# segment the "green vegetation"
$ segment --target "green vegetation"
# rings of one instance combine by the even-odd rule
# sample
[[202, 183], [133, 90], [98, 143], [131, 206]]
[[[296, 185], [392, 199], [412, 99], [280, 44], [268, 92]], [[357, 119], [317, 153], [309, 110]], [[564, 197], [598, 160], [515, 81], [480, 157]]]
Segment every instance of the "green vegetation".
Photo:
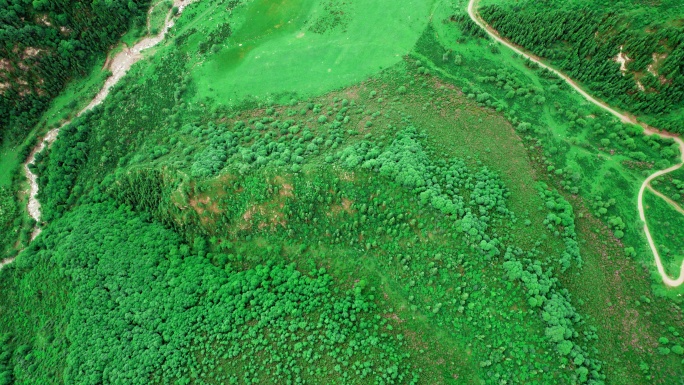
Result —
[[[543, 2], [527, 1], [514, 3], [483, 0], [480, 13], [491, 26], [513, 42], [544, 58], [590, 89], [598, 97], [640, 116], [649, 123], [659, 128], [682, 133], [684, 96], [684, 72], [681, 67], [684, 56], [684, 32], [680, 23], [684, 18], [681, 2], [675, 0], [652, 2], [634, 0], [615, 2], [601, 0], [569, 1], [556, 0]], [[624, 67], [619, 63], [625, 60]]]
[[10, 242], [18, 237], [15, 231], [15, 221], [20, 220], [18, 215], [19, 207], [18, 208], [20, 202], [17, 202], [13, 193], [9, 188], [2, 186], [0, 189], [0, 230], [4, 236], [1, 245], [3, 251], [7, 251]]
[[126, 30], [130, 24], [140, 23], [148, 2], [140, 0], [85, 3], [67, 0], [42, 1], [4, 0], [0, 4], [0, 143], [6, 140], [17, 143], [24, 139], [43, 112], [49, 107], [51, 100], [61, 92], [68, 81], [86, 74], [90, 67]]
[[[320, 94], [342, 86], [347, 86], [363, 80], [380, 69], [392, 66], [410, 51], [425, 25], [431, 8], [431, 1], [379, 2], [375, 1], [319, 2], [311, 0], [258, 0], [237, 5], [229, 22], [232, 35], [223, 34], [207, 51], [216, 53], [203, 60], [193, 72], [193, 79], [197, 86], [196, 101], [238, 104], [247, 96], [262, 100], [275, 99], [287, 102], [293, 97], [297, 98]], [[203, 3], [187, 13], [186, 23], [179, 22], [178, 35], [187, 36], [188, 44], [186, 49], [190, 50], [215, 29], [222, 31], [224, 27], [206, 19], [205, 15], [219, 7], [214, 1]], [[197, 19], [189, 21], [196, 13]]]
[[166, 18], [173, 6], [173, 1], [169, 0], [155, 2], [151, 10], [148, 17], [148, 29], [147, 34], [152, 35], [156, 35], [160, 32], [163, 27]]
[[0, 151], [0, 186], [5, 187], [11, 185], [11, 171], [16, 168], [19, 163], [18, 155], [18, 148], [13, 148], [7, 145]]
[[111, 75], [111, 71], [104, 68], [105, 61], [103, 58], [93, 65], [89, 73], [84, 77], [73, 80], [69, 82], [61, 93], [53, 99], [49, 107], [42, 115], [36, 126], [36, 131], [39, 132], [46, 129], [58, 127], [66, 121], [75, 117], [77, 113], [84, 109], [97, 94], [102, 87], [106, 80]]
[[0, 260], [16, 255], [17, 251], [24, 247], [28, 244], [30, 233], [35, 221], [25, 214], [26, 194], [22, 193], [25, 177], [21, 160], [27, 158], [33, 146], [34, 142], [28, 142], [21, 145], [11, 147], [8, 142], [0, 153]]
[[665, 201], [658, 197], [650, 191], [646, 191], [644, 198], [644, 203], [646, 218], [652, 230], [654, 241], [663, 261], [663, 265], [670, 276], [677, 278], [680, 272], [680, 268], [684, 255], [684, 239], [681, 238], [681, 232], [684, 225], [684, 216]]
[[[344, 378], [346, 383], [364, 383], [363, 379], [409, 383], [414, 375], [397, 349], [406, 343], [402, 336], [388, 332], [387, 320], [369, 316], [374, 307], [362, 293], [363, 282], [345, 293], [331, 290], [331, 277], [322, 269], [303, 274], [290, 265], [271, 263], [238, 272], [227, 263], [228, 255], [206, 256], [201, 241], [195, 241], [192, 252], [174, 233], [156, 224], [147, 223], [128, 211], [101, 204], [81, 207], [55, 223], [12, 270], [31, 270], [42, 265], [59, 271], [66, 280], [63, 288], [69, 291], [68, 302], [56, 303], [57, 309], [39, 309], [49, 311], [62, 310], [65, 315], [52, 314], [52, 325], [36, 324], [29, 319], [2, 320], [17, 325], [16, 339], [39, 331], [48, 339], [38, 346], [26, 346], [14, 371], [14, 378], [20, 382], [44, 382], [50, 372], [56, 374], [67, 384], [109, 382], [145, 383], [152, 377], [155, 382], [194, 383], [272, 381], [276, 379], [323, 381], [332, 376]], [[68, 357], [60, 354], [64, 341], [68, 341]], [[111, 368], [111, 362], [121, 362], [121, 367]], [[65, 329], [52, 328], [54, 324], [67, 325]], [[96, 228], [90, 219], [94, 216], [98, 218]]]
[[662, 176], [656, 179], [651, 182], [652, 187], [662, 194], [663, 194], [681, 206], [684, 205], [684, 170], [680, 169], [668, 174]]
[[[367, 3], [303, 1], [212, 1], [189, 4], [164, 42], [126, 74], [101, 105], [72, 120], [31, 168], [38, 175], [42, 233], [29, 244], [18, 171], [9, 188], [0, 192], [0, 224], [8, 242], [21, 241], [4, 256], [19, 255], [0, 271], [0, 383], [97, 384], [101, 383], [250, 384], [672, 384], [684, 378], [682, 288], [667, 288], [656, 278], [636, 210], [636, 194], [645, 176], [676, 162], [679, 153], [672, 140], [642, 135], [640, 127], [625, 125], [583, 100], [554, 76], [489, 40], [465, 14], [466, 1]], [[646, 196], [656, 240], [679, 257], [679, 218], [662, 200]], [[57, 110], [42, 119], [52, 125], [84, 91], [62, 94]]]
[[[578, 95], [565, 91], [569, 89], [561, 79], [529, 62], [503, 52], [492, 42], [460, 31], [460, 24], [467, 24], [459, 15], [464, 13], [466, 3], [445, 5], [435, 11], [433, 29], [429, 28], [418, 43], [417, 50], [422, 58], [426, 58], [437, 66], [435, 70], [446, 74], [461, 86], [466, 96], [502, 112], [514, 124], [528, 147], [537, 149], [533, 157], [540, 166], [560, 178], [560, 187], [572, 194], [582, 194], [585, 204], [594, 215], [603, 218], [612, 229], [616, 237], [629, 246], [627, 255], [634, 254], [645, 263], [652, 265], [651, 252], [641, 233], [634, 201], [643, 178], [654, 170], [665, 168], [677, 159], [678, 149], [672, 141], [653, 136], [642, 136], [640, 127], [625, 125], [585, 101]], [[472, 57], [468, 65], [456, 64], [451, 58], [462, 52], [462, 58]], [[677, 298], [679, 290], [667, 290], [667, 294]]]

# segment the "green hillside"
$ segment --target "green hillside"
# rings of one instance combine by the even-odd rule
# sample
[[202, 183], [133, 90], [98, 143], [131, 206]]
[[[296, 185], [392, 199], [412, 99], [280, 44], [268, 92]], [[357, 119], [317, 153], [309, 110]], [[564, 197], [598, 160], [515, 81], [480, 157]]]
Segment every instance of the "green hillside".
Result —
[[[24, 143], [1, 146], [0, 201], [1, 259], [17, 257], [0, 269], [0, 384], [678, 384], [684, 376], [684, 286], [667, 286], [657, 272], [637, 209], [637, 194], [646, 176], [679, 163], [680, 148], [672, 139], [644, 134], [642, 127], [625, 123], [580, 96], [560, 78], [494, 41], [468, 16], [466, 0], [370, 2], [299, 0], [208, 1], [151, 5], [149, 33], [162, 32], [166, 11], [174, 24], [158, 45], [148, 48], [99, 106], [76, 117], [103, 78], [97, 69], [69, 84]], [[644, 199], [649, 226], [674, 280], [680, 256], [681, 214], [650, 192]], [[41, 233], [31, 240], [34, 221], [28, 217], [28, 185], [22, 163], [47, 130], [63, 123], [58, 136], [28, 168], [37, 175]], [[679, 202], [681, 170], [655, 179], [652, 187]], [[502, 1], [482, 8], [483, 17], [515, 6]], [[546, 1], [533, 8], [542, 13], [553, 5]], [[668, 112], [646, 114], [668, 120]], [[135, 27], [123, 39], [137, 39]]]

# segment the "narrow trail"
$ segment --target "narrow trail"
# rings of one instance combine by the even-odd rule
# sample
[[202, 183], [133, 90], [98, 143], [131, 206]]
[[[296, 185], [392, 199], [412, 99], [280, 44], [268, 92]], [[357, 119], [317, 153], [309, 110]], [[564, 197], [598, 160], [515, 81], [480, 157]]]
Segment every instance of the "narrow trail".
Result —
[[[90, 103], [77, 114], [78, 117], [100, 104], [107, 96], [114, 85], [118, 83], [135, 63], [143, 58], [142, 51], [152, 47], [162, 41], [170, 28], [174, 25], [175, 21], [172, 8], [167, 14], [163, 29], [155, 36], [148, 36], [140, 40], [131, 48], [125, 48], [110, 60], [107, 61], [112, 74], [105, 82], [103, 86]], [[23, 166], [30, 184], [29, 191], [29, 200], [27, 206], [29, 214], [37, 223], [31, 234], [31, 241], [43, 230], [39, 227], [41, 215], [41, 204], [37, 199], [39, 188], [36, 175], [28, 168], [35, 163], [35, 156], [47, 146], [49, 147], [57, 138], [61, 128], [67, 125], [72, 121], [66, 121], [58, 128], [50, 130], [33, 150]], [[179, 7], [176, 16], [181, 14], [184, 8], [194, 0], [174, 0], [173, 7]], [[6, 265], [13, 262], [15, 258], [11, 258], [0, 261], [0, 269]], [[157, 3], [147, 13], [148, 21], [153, 10]]]
[[[643, 194], [646, 188], [650, 188], [650, 183], [653, 179], [679, 169], [684, 163], [684, 141], [678, 136], [655, 129], [642, 122], [638, 122], [634, 116], [617, 111], [605, 103], [593, 97], [585, 91], [572, 79], [558, 70], [546, 64], [538, 57], [526, 51], [521, 47], [516, 45], [501, 37], [498, 32], [486, 23], [477, 12], [477, 0], [469, 0], [467, 11], [470, 18], [492, 38], [511, 49], [518, 54], [536, 63], [541, 67], [551, 71], [561, 78], [587, 100], [618, 118], [625, 123], [640, 125], [644, 130], [644, 134], [649, 136], [655, 134], [672, 139], [678, 144], [681, 156], [680, 163], [666, 169], [658, 171], [652, 174], [642, 183], [638, 196], [638, 209], [640, 218], [644, 224], [644, 231], [653, 254], [657, 269], [663, 281], [667, 286], [676, 287], [684, 284], [684, 260], [681, 264], [679, 278], [675, 279], [670, 278], [665, 271], [660, 256], [650, 233], [646, 220], [643, 205]], [[662, 193], [657, 195], [662, 198]]]
[[683, 208], [677, 203], [657, 190], [651, 185], [649, 185], [648, 188], [651, 192], [658, 196], [662, 199], [666, 201], [673, 209], [677, 211], [681, 214], [684, 215], [684, 208]]
[[[680, 147], [680, 151], [682, 151], [682, 162], [667, 169], [658, 171], [652, 174], [642, 183], [638, 196], [638, 209], [640, 218], [644, 225], [644, 230], [651, 249], [653, 253], [657, 268], [660, 275], [666, 285], [674, 287], [681, 286], [684, 282], [684, 263], [683, 261], [680, 267], [679, 278], [675, 279], [670, 278], [665, 271], [659, 254], [656, 246], [653, 240], [646, 220], [643, 202], [643, 196], [646, 188], [650, 188], [650, 183], [653, 179], [679, 169], [684, 164], [684, 143], [680, 138], [675, 138]], [[662, 198], [661, 194], [655, 194]]]

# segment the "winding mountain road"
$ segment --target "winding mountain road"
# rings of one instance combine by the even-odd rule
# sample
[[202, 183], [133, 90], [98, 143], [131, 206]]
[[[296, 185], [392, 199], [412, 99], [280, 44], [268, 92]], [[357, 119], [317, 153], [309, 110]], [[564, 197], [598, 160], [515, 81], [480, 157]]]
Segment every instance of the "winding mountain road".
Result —
[[[567, 83], [587, 100], [615, 116], [625, 123], [637, 124], [643, 127], [645, 135], [652, 135], [656, 134], [662, 137], [672, 138], [679, 146], [681, 156], [680, 163], [666, 169], [657, 171], [649, 176], [642, 184], [638, 196], [638, 202], [637, 206], [640, 218], [644, 224], [644, 231], [654, 258], [657, 269], [663, 281], [667, 286], [676, 287], [684, 284], [684, 260], [681, 264], [679, 278], [675, 279], [669, 277], [665, 271], [659, 254], [648, 227], [643, 206], [643, 194], [646, 188], [651, 188], [650, 182], [658, 177], [679, 169], [684, 163], [684, 141], [678, 136], [668, 133], [658, 131], [642, 122], [638, 122], [636, 118], [627, 114], [619, 112], [601, 101], [593, 97], [581, 88], [568, 76], [556, 69], [546, 64], [539, 58], [520, 47], [499, 36], [498, 32], [489, 26], [477, 13], [477, 0], [470, 0], [467, 9], [470, 18], [490, 36], [497, 41], [513, 50], [513, 51], [561, 77]], [[662, 198], [661, 193], [656, 195]]]

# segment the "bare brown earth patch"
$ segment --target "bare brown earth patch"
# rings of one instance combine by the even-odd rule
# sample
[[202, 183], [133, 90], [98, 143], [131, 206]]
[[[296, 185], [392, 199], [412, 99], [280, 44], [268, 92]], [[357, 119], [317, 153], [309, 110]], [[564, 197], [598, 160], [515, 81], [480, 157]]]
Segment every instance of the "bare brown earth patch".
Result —
[[294, 189], [293, 185], [282, 176], [276, 176], [273, 181], [273, 185], [279, 186], [279, 195], [282, 197], [294, 197], [294, 192], [293, 194]]
[[199, 196], [189, 199], [189, 205], [200, 215], [204, 214], [205, 212], [209, 212], [215, 214], [220, 214], [222, 211], [218, 206], [217, 202], [213, 202], [209, 196]]
[[[247, 230], [256, 225], [257, 228], [261, 230], [267, 227], [274, 229], [278, 226], [285, 227], [287, 222], [283, 211], [284, 203], [280, 203], [275, 205], [273, 201], [269, 201], [256, 205], [250, 206], [241, 217], [243, 222], [238, 225], [238, 230]], [[259, 222], [255, 223], [254, 224], [255, 214], [258, 214]]]
[[295, 197], [294, 192], [294, 186], [283, 176], [279, 175], [272, 179], [272, 184], [278, 187], [277, 195], [271, 188], [273, 196], [270, 200], [249, 206], [245, 212], [241, 216], [242, 221], [236, 226], [240, 230], [247, 230], [255, 226], [261, 230], [268, 228], [274, 230], [279, 226], [285, 227], [287, 223], [286, 216], [284, 210], [287, 199]]

